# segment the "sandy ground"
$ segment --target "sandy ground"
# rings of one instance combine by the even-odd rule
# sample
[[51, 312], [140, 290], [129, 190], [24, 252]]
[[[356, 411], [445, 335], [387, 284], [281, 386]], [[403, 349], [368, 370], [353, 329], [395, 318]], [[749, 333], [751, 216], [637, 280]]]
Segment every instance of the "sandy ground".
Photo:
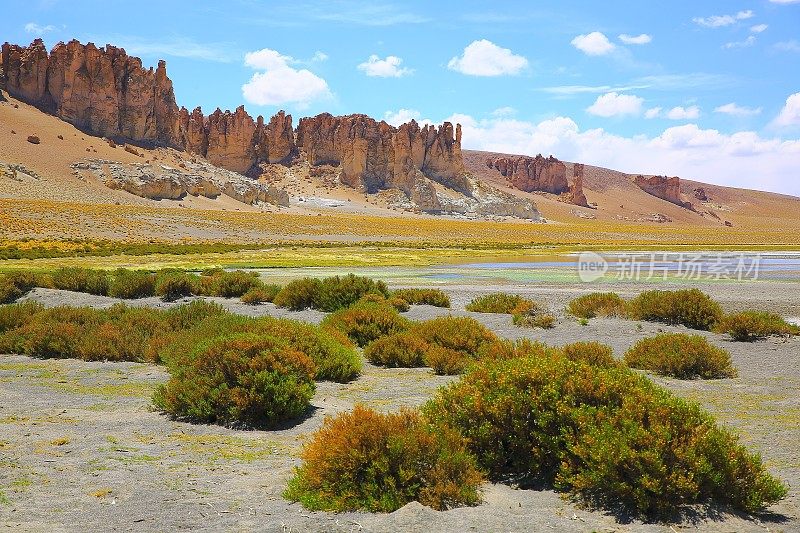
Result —
[[[155, 386], [169, 378], [162, 367], [131, 363], [87, 363], [70, 360], [39, 360], [13, 355], [0, 356], [0, 523], [13, 531], [165, 531], [169, 530], [294, 531], [681, 531], [799, 531], [800, 523], [800, 339], [771, 339], [755, 343], [734, 343], [719, 335], [705, 334], [714, 343], [729, 350], [741, 377], [714, 381], [683, 381], [654, 377], [679, 395], [700, 402], [742, 437], [744, 443], [762, 454], [771, 471], [791, 486], [789, 496], [760, 517], [738, 516], [722, 509], [692, 508], [683, 522], [671, 524], [620, 523], [606, 513], [579, 508], [552, 491], [533, 491], [487, 483], [482, 506], [438, 512], [413, 503], [391, 514], [341, 513], [313, 513], [282, 499], [281, 494], [304, 441], [319, 427], [325, 416], [351, 409], [358, 401], [385, 411], [422, 404], [437, 388], [455, 378], [434, 376], [428, 369], [385, 369], [366, 364], [362, 377], [349, 384], [319, 383], [310, 416], [287, 431], [249, 432], [172, 421], [151, 409], [150, 397]], [[559, 318], [556, 328], [547, 331], [516, 328], [507, 316], [467, 313], [462, 308], [472, 297], [493, 287], [464, 285], [446, 287], [453, 301], [453, 311], [414, 305], [406, 316], [421, 320], [449, 312], [474, 316], [506, 338], [530, 337], [555, 345], [582, 340], [598, 340], [612, 346], [618, 356], [637, 340], [660, 331], [686, 331], [682, 328], [614, 319], [598, 319], [583, 327], [560, 311], [579, 290], [573, 284], [502, 287], [531, 295], [550, 306]], [[702, 287], [731, 310], [745, 306], [778, 309], [787, 316], [800, 316], [800, 294], [794, 284], [776, 283], [716, 284]], [[29, 297], [46, 304], [110, 306], [114, 299], [37, 288]], [[268, 304], [256, 307], [219, 299], [231, 311], [254, 315], [288, 316], [317, 323], [324, 314], [310, 311], [292, 314]], [[135, 305], [167, 306], [156, 299], [144, 299]], [[638, 285], [621, 291], [633, 293], [646, 288]]]

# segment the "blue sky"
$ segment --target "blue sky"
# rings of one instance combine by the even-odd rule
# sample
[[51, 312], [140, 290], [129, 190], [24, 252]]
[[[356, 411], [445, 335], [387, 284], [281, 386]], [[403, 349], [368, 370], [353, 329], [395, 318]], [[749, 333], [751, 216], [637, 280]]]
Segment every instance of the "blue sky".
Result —
[[41, 36], [49, 46], [69, 38], [121, 46], [150, 66], [165, 58], [179, 104], [192, 108], [200, 104], [206, 112], [245, 104], [250, 113], [268, 116], [283, 108], [297, 117], [328, 111], [334, 114], [364, 113], [396, 124], [410, 118], [433, 121], [456, 120], [464, 126], [463, 147], [531, 154], [542, 153], [631, 172], [663, 173], [731, 185], [800, 194], [800, 0], [541, 2], [354, 2], [349, 0], [276, 2], [233, 0], [225, 2], [137, 2], [135, 11], [131, 3], [54, 0], [31, 0], [23, 10], [17, 2], [0, 0], [0, 39], [23, 44]]

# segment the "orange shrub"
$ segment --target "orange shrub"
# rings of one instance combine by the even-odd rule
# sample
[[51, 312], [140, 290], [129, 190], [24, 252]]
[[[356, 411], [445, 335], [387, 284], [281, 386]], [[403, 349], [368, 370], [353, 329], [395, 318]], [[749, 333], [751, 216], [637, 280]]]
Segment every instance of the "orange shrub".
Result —
[[414, 333], [404, 332], [382, 337], [369, 344], [364, 351], [365, 358], [373, 364], [391, 367], [402, 367], [407, 368], [422, 367], [427, 365], [426, 354], [430, 351], [431, 347], [427, 342]]
[[409, 321], [403, 317], [393, 307], [383, 304], [365, 302], [337, 311], [327, 316], [322, 323], [323, 326], [331, 327], [340, 331], [349, 337], [353, 342], [362, 347], [381, 337], [405, 331], [409, 326]]
[[432, 427], [415, 411], [404, 410], [396, 414], [382, 414], [357, 405], [352, 412], [326, 419], [323, 425], [303, 451], [301, 467], [297, 468], [284, 495], [289, 500], [298, 501], [311, 510], [391, 512], [412, 501], [440, 510], [466, 505], [477, 505], [480, 501], [478, 489], [483, 479], [466, 447], [464, 440], [454, 430]]
[[737, 373], [731, 362], [730, 355], [727, 351], [712, 345], [703, 336], [674, 333], [664, 333], [653, 337], [640, 340], [625, 354], [624, 359], [628, 366], [682, 379], [692, 379], [696, 378], [709, 379], [736, 377]]

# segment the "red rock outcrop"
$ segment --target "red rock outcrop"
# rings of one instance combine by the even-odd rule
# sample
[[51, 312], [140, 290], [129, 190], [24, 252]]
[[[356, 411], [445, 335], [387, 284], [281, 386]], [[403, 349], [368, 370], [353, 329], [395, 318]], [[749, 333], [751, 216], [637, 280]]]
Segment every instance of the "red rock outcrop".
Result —
[[431, 125], [421, 127], [413, 120], [396, 128], [383, 121], [379, 122], [365, 115], [352, 115], [336, 117], [325, 113], [314, 117], [300, 119], [297, 130], [297, 143], [311, 165], [330, 165], [339, 166], [341, 170], [340, 179], [343, 183], [372, 192], [382, 189], [396, 187], [409, 195], [418, 194], [420, 190], [419, 180], [424, 177], [467, 195], [471, 195], [471, 186], [464, 169], [460, 146], [461, 128], [446, 122], [438, 128]]
[[239, 172], [245, 172], [260, 162], [281, 163], [295, 152], [292, 118], [281, 111], [265, 125], [262, 116], [255, 120], [241, 107], [232, 112], [217, 110], [206, 118], [199, 107], [190, 113], [176, 104], [172, 83], [167, 75], [165, 61], [160, 61], [156, 69], [144, 69], [139, 58], [128, 56], [124, 50], [110, 45], [100, 49], [91, 43], [84, 45], [75, 40], [56, 44], [49, 55], [41, 39], [37, 39], [28, 47], [4, 44], [0, 58], [0, 77], [10, 95], [28, 102], [90, 133], [111, 138], [121, 138], [146, 145], [167, 146], [203, 155], [216, 165]]
[[566, 175], [566, 165], [552, 156], [545, 158], [540, 154], [533, 158], [525, 156], [494, 158], [487, 159], [486, 163], [489, 168], [494, 168], [507, 178], [512, 187], [527, 192], [539, 191], [557, 194], [569, 192], [569, 186]]
[[689, 209], [693, 208], [692, 204], [682, 199], [680, 191], [680, 177], [654, 176], [646, 177], [639, 175], [634, 178], [634, 183], [640, 188], [647, 193], [679, 206]]
[[583, 191], [584, 164], [574, 163], [573, 166], [573, 182], [569, 187], [569, 191], [563, 195], [567, 202], [577, 206], [590, 207]]

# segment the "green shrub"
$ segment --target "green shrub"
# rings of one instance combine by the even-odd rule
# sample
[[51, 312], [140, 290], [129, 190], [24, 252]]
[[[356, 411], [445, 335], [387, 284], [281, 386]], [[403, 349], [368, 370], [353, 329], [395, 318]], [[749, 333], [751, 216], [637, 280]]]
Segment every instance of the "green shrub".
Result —
[[0, 304], [6, 304], [14, 302], [21, 297], [29, 292], [32, 288], [42, 285], [42, 280], [31, 272], [23, 271], [14, 271], [0, 276]]
[[437, 307], [450, 308], [450, 297], [440, 289], [405, 288], [392, 291], [393, 296], [400, 298], [413, 305], [429, 305]]
[[195, 290], [195, 276], [187, 273], [170, 271], [171, 272], [160, 273], [156, 279], [155, 289], [156, 295], [160, 296], [163, 300], [168, 302], [175, 301], [183, 297], [191, 296]]
[[108, 295], [112, 297], [124, 299], [135, 299], [155, 296], [155, 275], [149, 272], [137, 270], [118, 269], [114, 273], [108, 289]]
[[107, 271], [90, 269], [79, 267], [68, 267], [56, 270], [52, 275], [52, 281], [55, 288], [58, 289], [91, 294], [96, 295], [107, 295], [109, 287], [109, 275]]
[[522, 327], [526, 327], [548, 329], [555, 328], [556, 320], [555, 316], [549, 313], [539, 312], [541, 313], [529, 314], [513, 314], [512, 317], [513, 324]]
[[431, 349], [430, 344], [414, 333], [408, 332], [403, 332], [392, 335], [382, 337], [369, 344], [364, 350], [364, 354], [367, 360], [374, 364], [390, 367], [415, 368], [427, 366], [426, 355]]
[[531, 300], [526, 299], [518, 295], [514, 295], [503, 293], [493, 293], [477, 297], [467, 304], [466, 309], [468, 311], [486, 313], [513, 314], [526, 314], [539, 307], [536, 303]]
[[368, 294], [378, 294], [386, 298], [390, 295], [384, 282], [352, 274], [344, 276], [335, 276], [326, 278], [321, 281], [318, 293], [314, 299], [314, 308], [327, 312], [333, 312], [351, 306], [364, 296]]
[[594, 366], [607, 367], [614, 367], [620, 365], [613, 356], [613, 348], [595, 341], [580, 341], [574, 343], [568, 344], [562, 347], [562, 351], [565, 357], [572, 361], [583, 362]]
[[9, 280], [4, 277], [0, 277], [0, 304], [9, 304], [14, 302], [21, 297], [24, 293]]
[[381, 414], [357, 405], [353, 412], [326, 419], [324, 424], [305, 448], [302, 455], [303, 463], [295, 472], [284, 495], [289, 500], [298, 501], [311, 510], [391, 512], [412, 501], [440, 510], [466, 505], [476, 505], [481, 501], [478, 490], [482, 477], [462, 438], [452, 430], [432, 427], [415, 411], [404, 410], [396, 414]]
[[437, 318], [416, 324], [411, 328], [411, 332], [432, 346], [424, 358], [428, 366], [432, 367], [437, 374], [451, 375], [461, 373], [470, 363], [478, 358], [481, 351], [486, 345], [497, 342], [498, 338], [487, 328], [471, 317], [446, 316]]
[[164, 317], [170, 329], [179, 330], [185, 330], [191, 328], [203, 320], [209, 317], [215, 317], [228, 314], [222, 306], [214, 302], [202, 300], [195, 300], [188, 303], [176, 306], [164, 311]]
[[653, 337], [640, 340], [623, 357], [628, 366], [682, 379], [692, 379], [696, 378], [709, 379], [736, 377], [737, 373], [731, 362], [730, 355], [726, 350], [713, 346], [703, 336], [675, 333], [664, 333]]
[[155, 391], [154, 402], [157, 407], [177, 418], [195, 422], [261, 428], [273, 428], [287, 421], [298, 418], [308, 410], [315, 389], [313, 379], [316, 370], [310, 358], [288, 346], [286, 342], [272, 337], [249, 334], [239, 334], [214, 339], [201, 346], [187, 358], [172, 362], [170, 380]]
[[459, 381], [441, 390], [422, 410], [433, 424], [454, 428], [466, 438], [480, 465], [492, 479], [542, 483], [581, 497], [597, 506], [650, 518], [670, 516], [681, 505], [713, 500], [750, 513], [784, 498], [787, 488], [767, 473], [758, 456], [749, 453], [727, 430], [721, 428], [696, 404], [678, 399], [646, 378], [622, 367], [604, 367], [567, 359], [562, 355], [541, 351], [536, 357], [486, 358], [477, 364]]
[[319, 279], [307, 277], [292, 281], [282, 288], [274, 298], [273, 303], [278, 307], [285, 308], [295, 311], [299, 311], [314, 307], [316, 296], [319, 292], [321, 284]]
[[800, 335], [800, 327], [789, 323], [779, 315], [774, 313], [757, 311], [745, 311], [725, 316], [714, 328], [715, 332], [722, 333], [728, 333], [734, 341], [752, 341], [774, 335]]
[[671, 324], [681, 324], [691, 329], [706, 330], [711, 330], [714, 326], [723, 316], [722, 307], [699, 289], [682, 289], [684, 290], [668, 291], [653, 290], [644, 292], [630, 302], [628, 308], [631, 319], [661, 322]]
[[241, 296], [241, 301], [246, 304], [257, 305], [266, 302], [273, 302], [275, 297], [281, 289], [281, 287], [277, 285], [261, 285], [263, 286], [250, 288], [246, 293]]
[[568, 313], [578, 318], [588, 319], [598, 317], [622, 317], [626, 316], [626, 302], [617, 294], [612, 292], [606, 293], [600, 293], [596, 292], [580, 296], [569, 302], [567, 309]]
[[333, 328], [343, 333], [359, 346], [365, 346], [380, 337], [405, 331], [410, 325], [409, 321], [403, 317], [392, 307], [386, 304], [363, 302], [361, 303], [332, 313], [323, 320], [322, 325]]
[[42, 311], [44, 307], [36, 301], [27, 301], [22, 303], [5, 305], [0, 306], [0, 334], [19, 327], [31, 319], [35, 315]]
[[[263, 283], [260, 281], [258, 272], [247, 272], [239, 270], [229, 272], [215, 270], [213, 276], [201, 276], [202, 294], [227, 298], [236, 297], [241, 297], [250, 290], [263, 288]], [[210, 281], [204, 282], [205, 278]]]

